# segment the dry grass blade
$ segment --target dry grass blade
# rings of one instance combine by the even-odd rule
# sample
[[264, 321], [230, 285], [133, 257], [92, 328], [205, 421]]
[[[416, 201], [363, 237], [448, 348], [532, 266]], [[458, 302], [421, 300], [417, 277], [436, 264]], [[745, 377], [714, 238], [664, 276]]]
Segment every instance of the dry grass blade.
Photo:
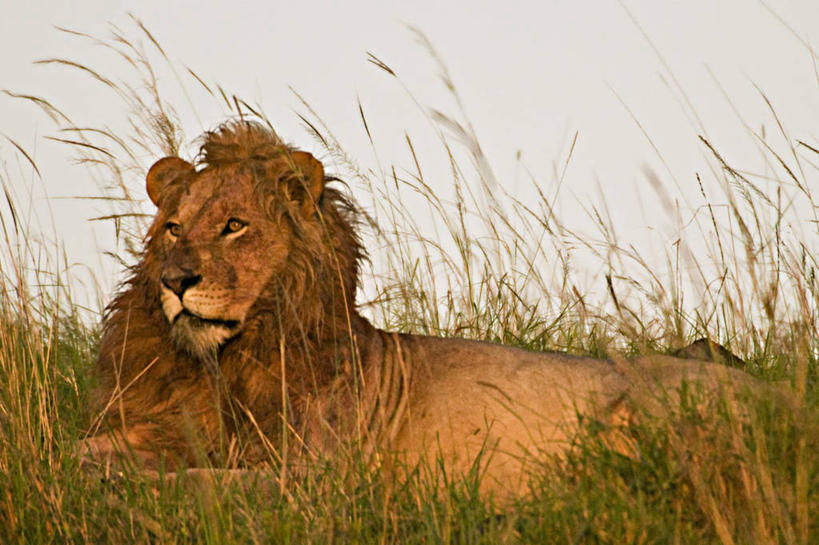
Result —
[[20, 153], [28, 162], [32, 168], [36, 173], [38, 177], [42, 178], [40, 171], [32, 157], [15, 141], [8, 137], [4, 135], [7, 141], [9, 141]]
[[151, 42], [160, 53], [165, 60], [170, 63], [170, 60], [165, 52], [159, 43], [153, 35], [139, 18], [129, 13], [129, 16], [133, 22], [134, 21], [142, 32], [148, 37]]
[[801, 140], [797, 140], [798, 145], [799, 145], [808, 149], [814, 153], [819, 154], [819, 149], [810, 145], [805, 142]]
[[104, 77], [94, 70], [80, 63], [66, 59], [56, 58], [51, 58], [49, 59], [44, 59], [35, 61], [35, 64], [46, 65], [50, 65], [55, 64], [77, 69], [93, 77], [92, 78], [109, 87], [115, 88], [116, 84], [112, 81]]
[[89, 149], [102, 154], [112, 159], [116, 156], [110, 152], [102, 147], [91, 144], [87, 142], [62, 138], [54, 137], [47, 136], [46, 138], [50, 140], [73, 146], [77, 146], [83, 148]]
[[389, 74], [394, 77], [397, 77], [396, 73], [383, 61], [381, 60], [372, 53], [367, 51], [367, 59], [368, 61]]
[[70, 119], [57, 108], [53, 106], [50, 102], [40, 97], [26, 94], [17, 93], [7, 90], [2, 90], [3, 93], [11, 97], [29, 101], [35, 104], [55, 123], [71, 123]]
[[[3, 189], [9, 211], [10, 212], [14, 230], [16, 234], [20, 234], [18, 220], [18, 215], [12, 198], [10, 194], [9, 190], [4, 181], [3, 182]], [[6, 240], [8, 245], [8, 233], [6, 233]], [[6, 232], [5, 223], [4, 222], [3, 227]], [[0, 219], [2, 219], [1, 215]]]

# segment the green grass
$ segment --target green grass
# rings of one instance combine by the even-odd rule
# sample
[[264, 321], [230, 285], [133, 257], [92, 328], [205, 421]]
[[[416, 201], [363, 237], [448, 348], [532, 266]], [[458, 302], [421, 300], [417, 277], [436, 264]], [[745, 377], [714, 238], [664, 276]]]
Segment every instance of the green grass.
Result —
[[[760, 398], [742, 418], [716, 403], [714, 419], [705, 420], [693, 409], [672, 421], [651, 421], [622, 430], [637, 454], [628, 458], [614, 451], [589, 428], [566, 460], [545, 464], [532, 483], [532, 494], [507, 504], [478, 496], [479, 475], [449, 476], [445, 486], [432, 485], [417, 473], [389, 479], [364, 467], [316, 467], [302, 479], [256, 487], [218, 486], [198, 490], [180, 481], [156, 487], [132, 471], [106, 479], [80, 466], [73, 447], [92, 416], [85, 410], [97, 337], [96, 324], [88, 322], [64, 285], [58, 250], [40, 249], [25, 225], [13, 223], [14, 199], [2, 213], [4, 238], [0, 284], [0, 543], [722, 543], [812, 543], [819, 526], [819, 397], [817, 378], [819, 288], [816, 283], [817, 209], [811, 189], [819, 182], [816, 145], [793, 144], [789, 138], [761, 148], [770, 168], [763, 179], [726, 163], [715, 146], [705, 141], [703, 149], [724, 192], [717, 198], [702, 194], [701, 210], [687, 236], [701, 236], [705, 251], [696, 255], [685, 250], [696, 240], [684, 240], [666, 251], [671, 289], [652, 268], [619, 240], [606, 212], [589, 203], [589, 221], [599, 228], [595, 236], [581, 235], [562, 219], [551, 190], [540, 189], [541, 201], [523, 203], [491, 187], [496, 183], [469, 123], [457, 117], [433, 119], [460, 133], [463, 149], [441, 136], [441, 144], [452, 158], [451, 180], [431, 182], [419, 166], [410, 137], [411, 164], [364, 169], [351, 160], [318, 117], [304, 118], [359, 197], [366, 200], [372, 225], [365, 226], [373, 264], [364, 306], [377, 324], [393, 330], [483, 339], [539, 350], [560, 350], [597, 356], [670, 351], [706, 333], [747, 359], [747, 371], [784, 389], [793, 408]], [[119, 94], [134, 128], [133, 141], [108, 129], [74, 125], [39, 98], [33, 102], [53, 115], [92, 174], [103, 181], [124, 248], [137, 249], [145, 220], [139, 209], [145, 167], [136, 158], [174, 153], [184, 141], [173, 106], [159, 93], [151, 56], [165, 57], [153, 40], [147, 52], [128, 40], [113, 39], [102, 43], [133, 62], [133, 81], [103, 83]], [[228, 109], [225, 114], [263, 117], [261, 111], [194, 75], [192, 85]], [[610, 270], [605, 294], [582, 293], [577, 261], [584, 259]], [[428, 210], [435, 229], [419, 224], [417, 211], [404, 207], [413, 198]], [[99, 82], [99, 70], [55, 59], [51, 62], [81, 70]], [[458, 195], [459, 208], [440, 194]], [[398, 78], [378, 60], [387, 77]]]

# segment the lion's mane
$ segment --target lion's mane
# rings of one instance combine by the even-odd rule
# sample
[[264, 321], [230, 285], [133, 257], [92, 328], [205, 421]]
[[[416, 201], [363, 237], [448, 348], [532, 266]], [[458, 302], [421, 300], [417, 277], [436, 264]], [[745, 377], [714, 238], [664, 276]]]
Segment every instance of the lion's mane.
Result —
[[102, 417], [97, 427], [125, 430], [138, 424], [149, 427], [154, 450], [173, 453], [188, 463], [196, 461], [186, 444], [195, 439], [207, 457], [230, 456], [246, 462], [262, 456], [261, 443], [280, 434], [287, 411], [289, 422], [298, 427], [299, 413], [309, 399], [330, 387], [333, 379], [349, 367], [355, 351], [351, 344], [357, 335], [366, 336], [373, 327], [355, 311], [355, 294], [364, 250], [355, 230], [360, 216], [354, 204], [334, 187], [325, 187], [313, 215], [307, 218], [293, 211], [292, 184], [282, 183], [293, 173], [278, 171], [274, 159], [288, 149], [273, 132], [256, 123], [232, 122], [204, 135], [194, 174], [231, 167], [249, 167], [253, 173], [258, 204], [271, 219], [288, 222], [295, 236], [283, 270], [266, 285], [250, 312], [242, 332], [223, 347], [213, 369], [174, 347], [159, 296], [160, 261], [158, 247], [164, 227], [185, 182], [162, 199], [155, 219], [146, 236], [144, 250], [104, 314], [102, 337], [95, 375], [100, 378], [92, 401]]

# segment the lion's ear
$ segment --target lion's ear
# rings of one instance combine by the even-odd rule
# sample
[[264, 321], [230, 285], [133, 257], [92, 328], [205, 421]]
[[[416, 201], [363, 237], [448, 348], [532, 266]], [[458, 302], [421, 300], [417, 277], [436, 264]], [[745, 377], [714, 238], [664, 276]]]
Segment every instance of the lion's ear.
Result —
[[297, 172], [303, 177], [304, 187], [306, 194], [305, 200], [302, 204], [302, 212], [305, 217], [311, 216], [322, 194], [324, 187], [324, 168], [321, 162], [316, 159], [310, 153], [302, 151], [294, 151], [289, 155]]
[[194, 170], [194, 168], [192, 164], [178, 157], [164, 157], [157, 161], [149, 170], [146, 177], [146, 184], [147, 192], [152, 202], [156, 205], [158, 205], [160, 193], [167, 184], [180, 177]]

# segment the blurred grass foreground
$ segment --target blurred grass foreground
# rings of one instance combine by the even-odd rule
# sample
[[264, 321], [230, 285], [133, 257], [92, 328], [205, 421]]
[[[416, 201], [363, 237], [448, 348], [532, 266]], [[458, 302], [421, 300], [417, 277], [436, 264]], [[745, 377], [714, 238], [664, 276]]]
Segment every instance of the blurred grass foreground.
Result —
[[[742, 422], [722, 414], [721, 426], [691, 429], [657, 422], [631, 429], [639, 457], [626, 459], [592, 437], [581, 438], [570, 460], [546, 467], [532, 484], [533, 494], [501, 506], [477, 496], [479, 474], [453, 478], [440, 488], [410, 475], [403, 483], [388, 483], [362, 468], [354, 480], [329, 467], [268, 493], [220, 485], [196, 495], [173, 482], [155, 486], [134, 472], [109, 482], [79, 467], [74, 447], [91, 419], [86, 404], [101, 308], [88, 309], [72, 297], [71, 259], [57, 244], [43, 242], [12, 189], [17, 176], [40, 176], [35, 157], [14, 141], [10, 149], [30, 173], [0, 171], [5, 196], [0, 215], [0, 543], [386, 543], [814, 543], [819, 528], [819, 418], [816, 254], [818, 235], [819, 142], [794, 139], [780, 126], [772, 137], [747, 129], [768, 168], [758, 174], [724, 160], [718, 143], [701, 136], [701, 147], [710, 167], [706, 174], [683, 173], [699, 187], [696, 210], [679, 212], [654, 171], [645, 173], [670, 217], [686, 216], [691, 225], [660, 256], [664, 271], [620, 238], [605, 208], [588, 202], [583, 221], [597, 232], [584, 234], [555, 204], [567, 169], [531, 183], [531, 199], [510, 193], [496, 177], [467, 119], [424, 109], [449, 164], [433, 179], [421, 167], [413, 138], [406, 136], [409, 164], [362, 167], [350, 156], [306, 101], [302, 120], [331, 173], [343, 180], [368, 215], [364, 235], [372, 262], [358, 299], [375, 325], [397, 331], [482, 339], [537, 350], [556, 350], [598, 357], [670, 352], [706, 335], [743, 357], [746, 371], [787, 391], [796, 409], [784, 412], [763, 399]], [[120, 100], [126, 129], [77, 121], [53, 105], [55, 99], [6, 90], [6, 96], [28, 102], [54, 122], [56, 139], [71, 148], [91, 179], [98, 180], [122, 268], [135, 262], [150, 213], [144, 194], [144, 173], [154, 159], [170, 154], [193, 155], [178, 109], [193, 91], [209, 99], [222, 118], [246, 117], [269, 123], [262, 110], [188, 70], [174, 65], [138, 20], [132, 37], [118, 31], [105, 40], [66, 30], [76, 40], [88, 40], [109, 50], [129, 78], [112, 79], [104, 71], [74, 59], [52, 58], [40, 62], [76, 71]], [[161, 91], [159, 72], [171, 74], [182, 92]], [[384, 62], [372, 56], [370, 61], [401, 86], [399, 76]], [[364, 106], [359, 103], [363, 131], [375, 150]], [[457, 92], [441, 64], [443, 78], [457, 100]]]

